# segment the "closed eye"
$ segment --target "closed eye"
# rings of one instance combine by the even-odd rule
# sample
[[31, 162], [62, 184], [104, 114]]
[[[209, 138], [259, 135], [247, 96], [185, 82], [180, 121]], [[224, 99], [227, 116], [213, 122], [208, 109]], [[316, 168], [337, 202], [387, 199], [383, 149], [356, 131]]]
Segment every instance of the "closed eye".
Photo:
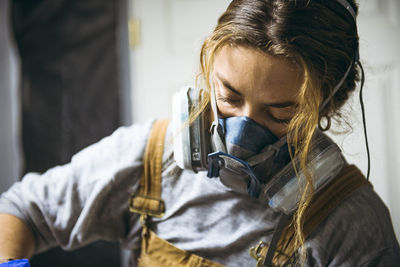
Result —
[[270, 116], [270, 119], [275, 122], [281, 124], [289, 124], [291, 120], [292, 119], [279, 119], [272, 116]]
[[292, 118], [283, 118], [285, 119], [278, 118], [271, 113], [270, 109], [267, 109], [266, 112], [267, 116], [273, 121], [280, 124], [289, 124]]
[[219, 96], [217, 99], [218, 101], [226, 103], [237, 104], [241, 103], [241, 100], [239, 99], [234, 99], [226, 97]]

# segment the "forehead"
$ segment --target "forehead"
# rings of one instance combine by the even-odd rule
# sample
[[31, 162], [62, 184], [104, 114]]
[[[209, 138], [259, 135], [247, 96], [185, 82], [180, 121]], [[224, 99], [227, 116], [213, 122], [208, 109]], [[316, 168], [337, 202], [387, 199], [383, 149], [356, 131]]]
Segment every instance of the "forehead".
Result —
[[232, 46], [226, 45], [220, 49], [215, 58], [214, 65], [214, 74], [218, 80], [219, 77], [224, 80], [244, 94], [250, 93], [255, 94], [259, 97], [263, 97], [268, 98], [268, 101], [283, 100], [293, 100], [296, 96], [302, 84], [302, 73], [298, 65], [290, 60], [281, 57], [273, 56], [261, 51], [251, 48], [239, 46]]

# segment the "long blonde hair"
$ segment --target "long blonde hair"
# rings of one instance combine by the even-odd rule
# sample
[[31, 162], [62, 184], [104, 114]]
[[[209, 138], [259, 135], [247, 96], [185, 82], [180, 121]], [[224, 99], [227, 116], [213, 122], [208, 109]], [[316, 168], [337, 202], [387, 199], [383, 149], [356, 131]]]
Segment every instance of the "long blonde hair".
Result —
[[[306, 180], [299, 205], [294, 217], [294, 222], [296, 230], [296, 242], [301, 248], [303, 259], [305, 255], [303, 228], [304, 215], [313, 197], [314, 189], [312, 174], [307, 167], [309, 151], [312, 143], [312, 139], [317, 125], [321, 125], [322, 118], [326, 118], [329, 123], [331, 118], [340, 115], [340, 109], [355, 88], [355, 84], [359, 78], [358, 71], [354, 65], [342, 86], [324, 109], [320, 110], [320, 103], [329, 96], [332, 90], [344, 74], [352, 59], [354, 53], [358, 48], [358, 37], [356, 28], [353, 20], [344, 8], [335, 1], [327, 0], [234, 0], [220, 17], [217, 25], [213, 32], [204, 42], [201, 50], [200, 59], [201, 71], [199, 77], [204, 83], [205, 87], [210, 91], [212, 84], [212, 72], [215, 56], [222, 47], [226, 45], [244, 46], [256, 49], [274, 56], [287, 58], [294, 61], [300, 67], [303, 77], [303, 82], [297, 96], [298, 106], [295, 114], [288, 126], [288, 141], [291, 157], [299, 159], [299, 167]], [[210, 99], [205, 99], [198, 108], [196, 113], [191, 119], [203, 112]], [[357, 13], [357, 6], [353, 1], [349, 1]], [[322, 130], [327, 130], [330, 124]]]

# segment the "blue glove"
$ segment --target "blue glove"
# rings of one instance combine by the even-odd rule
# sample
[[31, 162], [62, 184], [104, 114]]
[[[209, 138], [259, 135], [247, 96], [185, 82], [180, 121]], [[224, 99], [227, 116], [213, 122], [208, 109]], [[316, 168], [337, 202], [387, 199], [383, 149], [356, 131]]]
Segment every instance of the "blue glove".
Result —
[[19, 259], [17, 260], [13, 260], [3, 263], [0, 264], [0, 267], [30, 267], [28, 259]]

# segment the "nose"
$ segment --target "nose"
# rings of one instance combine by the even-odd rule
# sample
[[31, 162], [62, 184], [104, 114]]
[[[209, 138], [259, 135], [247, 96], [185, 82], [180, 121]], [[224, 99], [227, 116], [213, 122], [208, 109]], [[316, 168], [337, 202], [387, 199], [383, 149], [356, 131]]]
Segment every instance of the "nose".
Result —
[[239, 111], [240, 115], [235, 115], [238, 116], [245, 116], [253, 120], [258, 123], [258, 124], [263, 125], [262, 114], [260, 114], [260, 111], [256, 110], [256, 108], [252, 105], [248, 103], [242, 106], [244, 107]]

